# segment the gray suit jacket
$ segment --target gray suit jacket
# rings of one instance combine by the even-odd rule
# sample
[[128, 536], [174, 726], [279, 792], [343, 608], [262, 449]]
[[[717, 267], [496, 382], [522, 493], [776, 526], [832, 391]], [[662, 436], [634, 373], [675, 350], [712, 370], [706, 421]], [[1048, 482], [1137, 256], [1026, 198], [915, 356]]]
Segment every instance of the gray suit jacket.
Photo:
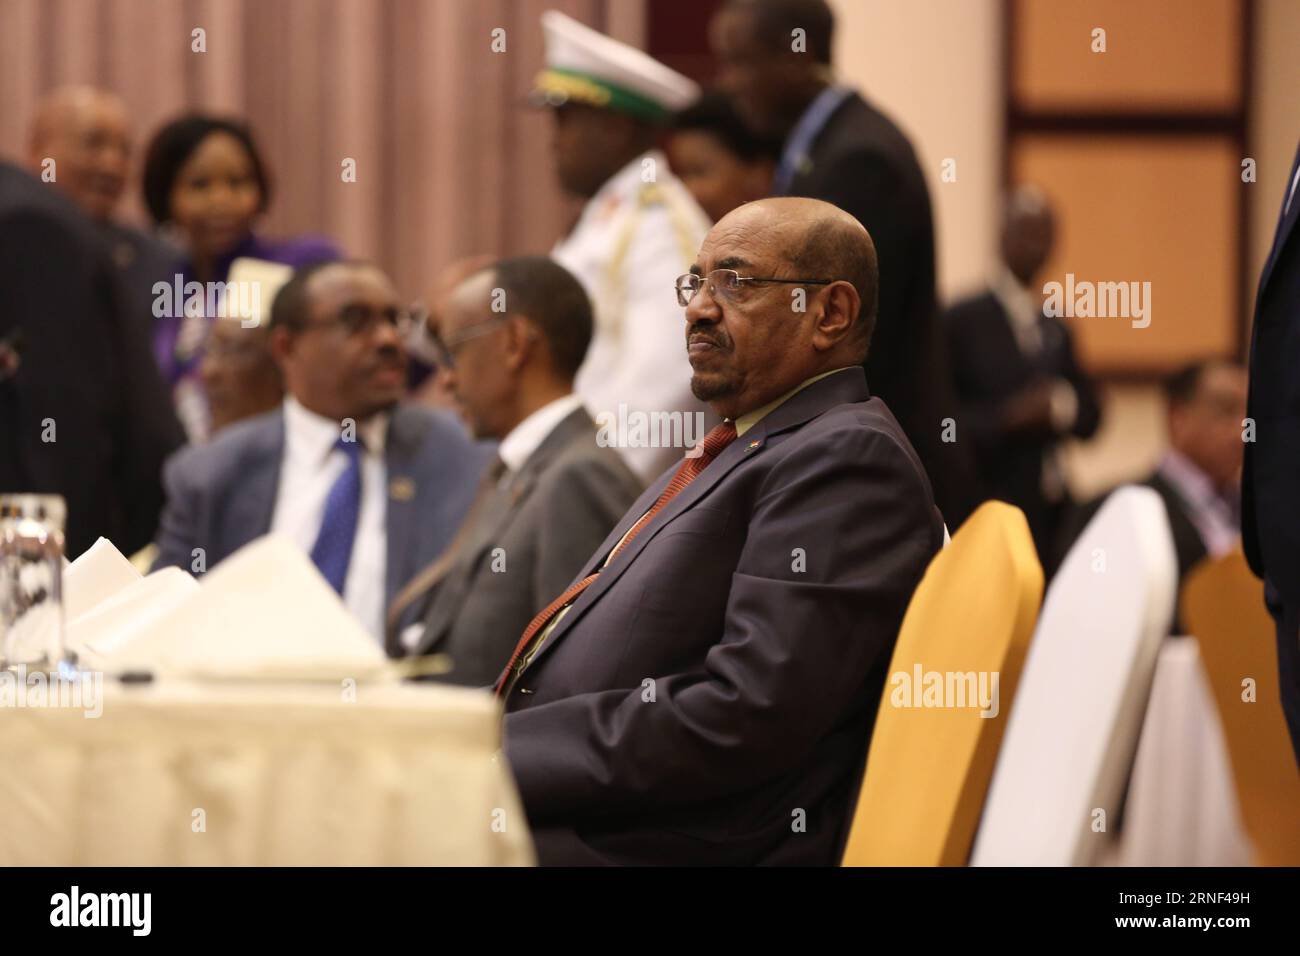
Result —
[[483, 503], [447, 571], [422, 602], [416, 604], [410, 619], [423, 618], [425, 628], [416, 654], [448, 653], [455, 668], [438, 679], [460, 684], [486, 686], [497, 679], [531, 618], [564, 590], [576, 574], [643, 489], [616, 449], [598, 446], [595, 425], [586, 410], [579, 408], [561, 420], [511, 480]]
[[[853, 367], [806, 386], [729, 445], [648, 524], [572, 604], [508, 695], [504, 743], [543, 864], [834, 864], [842, 846], [895, 640], [910, 596], [943, 539], [943, 526], [920, 461], [882, 401], [869, 398], [863, 371]], [[664, 490], [666, 474], [635, 503], [577, 576], [589, 574]]]
[[[157, 539], [159, 553], [153, 568], [176, 566], [192, 571], [193, 549], [204, 548], [207, 570], [271, 528], [286, 436], [281, 408], [226, 428], [207, 444], [187, 446], [169, 459], [163, 471], [167, 499]], [[389, 489], [386, 518], [386, 600], [445, 547], [468, 509], [481, 472], [492, 453], [491, 446], [471, 441], [460, 424], [447, 415], [404, 403], [393, 410], [385, 445]]]

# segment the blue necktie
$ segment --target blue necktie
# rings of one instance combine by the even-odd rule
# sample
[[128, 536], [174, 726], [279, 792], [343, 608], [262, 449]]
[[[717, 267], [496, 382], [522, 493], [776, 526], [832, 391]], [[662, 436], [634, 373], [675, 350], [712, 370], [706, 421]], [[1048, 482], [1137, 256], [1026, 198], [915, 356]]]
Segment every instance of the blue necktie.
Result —
[[319, 532], [310, 554], [311, 559], [334, 589], [342, 596], [358, 522], [361, 497], [361, 460], [362, 446], [359, 440], [347, 440], [341, 437], [334, 447], [343, 451], [348, 460], [346, 467], [331, 487], [326, 500]]

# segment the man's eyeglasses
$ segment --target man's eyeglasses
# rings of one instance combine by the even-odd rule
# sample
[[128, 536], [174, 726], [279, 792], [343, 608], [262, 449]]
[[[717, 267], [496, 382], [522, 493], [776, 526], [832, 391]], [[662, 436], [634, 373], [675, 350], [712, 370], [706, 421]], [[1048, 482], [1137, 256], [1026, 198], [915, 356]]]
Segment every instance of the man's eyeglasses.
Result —
[[447, 368], [453, 368], [455, 364], [455, 357], [466, 342], [488, 334], [508, 322], [509, 316], [503, 315], [471, 324], [447, 336], [431, 331], [429, 331], [429, 340], [438, 356], [438, 363]]
[[371, 333], [379, 322], [385, 322], [392, 326], [404, 340], [410, 329], [413, 321], [410, 311], [394, 307], [373, 310], [360, 304], [345, 305], [335, 316], [318, 322], [304, 323], [303, 328], [316, 328], [341, 327], [348, 336]]
[[675, 283], [678, 304], [686, 308], [707, 282], [713, 295], [726, 301], [734, 301], [744, 283], [778, 283], [800, 285], [827, 285], [836, 280], [794, 279], [767, 277], [746, 277], [731, 269], [717, 269], [704, 276], [693, 273], [688, 273], [678, 277]]

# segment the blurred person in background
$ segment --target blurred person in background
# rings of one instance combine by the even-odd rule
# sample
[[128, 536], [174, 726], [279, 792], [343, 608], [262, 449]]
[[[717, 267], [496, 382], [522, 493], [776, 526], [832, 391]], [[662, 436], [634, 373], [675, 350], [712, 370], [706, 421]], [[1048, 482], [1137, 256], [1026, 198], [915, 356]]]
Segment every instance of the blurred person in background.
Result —
[[1042, 314], [1041, 273], [1052, 251], [1056, 218], [1044, 193], [1032, 187], [1020, 187], [1008, 197], [1004, 210], [1000, 260], [987, 291], [952, 306], [943, 320], [958, 401], [957, 440], [972, 442], [981, 497], [1011, 502], [1024, 511], [1040, 555], [1048, 563], [1070, 505], [1060, 448], [1068, 438], [1090, 438], [1100, 426], [1101, 410], [1096, 388], [1077, 360], [1070, 328], [1060, 319]]
[[103, 535], [127, 555], [146, 545], [156, 529], [162, 498], [160, 475], [163, 459], [183, 441], [152, 360], [143, 328], [129, 319], [119, 275], [96, 227], [66, 196], [15, 166], [0, 162], [0, 492], [33, 492], [61, 494], [67, 502], [65, 553], [74, 558]]
[[153, 283], [168, 278], [174, 267], [175, 250], [147, 233], [119, 221], [115, 216], [130, 173], [133, 144], [131, 125], [125, 104], [113, 92], [89, 86], [64, 86], [47, 93], [37, 105], [29, 136], [28, 164], [33, 173], [63, 192], [89, 216], [109, 245], [111, 261], [118, 270], [127, 296], [127, 315], [148, 333], [152, 326]]
[[668, 152], [673, 169], [709, 217], [716, 222], [739, 205], [770, 195], [775, 167], [780, 151], [780, 141], [758, 135], [745, 124], [728, 97], [717, 91], [707, 93], [674, 117]]
[[[955, 413], [945, 346], [938, 329], [933, 224], [927, 184], [910, 141], [894, 122], [852, 88], [835, 81], [832, 65], [834, 15], [826, 0], [728, 0], [709, 24], [710, 43], [719, 63], [718, 86], [732, 97], [743, 118], [762, 136], [775, 137], [783, 144], [773, 183], [773, 195], [818, 198], [846, 211], [865, 225], [877, 250], [880, 273], [878, 319], [865, 366], [870, 392], [886, 401], [924, 462], [949, 528], [955, 528], [976, 503], [971, 493], [973, 465], [965, 442], [943, 440], [944, 421]], [[792, 41], [798, 29], [803, 48]]]
[[[535, 80], [534, 103], [549, 108], [554, 123], [553, 152], [558, 179], [565, 192], [586, 201], [576, 223], [552, 250], [552, 257], [579, 279], [593, 303], [596, 324], [591, 346], [574, 386], [597, 421], [605, 415], [621, 417], [621, 405], [633, 416], [706, 414], [705, 407], [691, 393], [682, 311], [673, 298], [673, 282], [689, 265], [709, 226], [707, 218], [655, 144], [672, 111], [688, 106], [700, 93], [697, 84], [634, 48], [591, 29], [556, 11], [541, 16], [546, 45], [545, 68]], [[648, 481], [685, 454], [686, 447], [654, 447], [646, 443], [619, 449], [635, 472]]]
[[[643, 488], [615, 448], [601, 445], [594, 421], [573, 389], [573, 379], [585, 356], [593, 328], [590, 303], [580, 283], [559, 264], [544, 256], [506, 259], [466, 278], [451, 296], [437, 327], [448, 385], [476, 437], [501, 442], [472, 510], [448, 550], [404, 588], [389, 610], [389, 653], [449, 654], [454, 668], [437, 680], [487, 687], [499, 676], [526, 625], [541, 608], [568, 585]], [[501, 290], [507, 311], [493, 311], [496, 290]]]
[[388, 277], [373, 264], [349, 261], [318, 264], [298, 271], [275, 297], [270, 322], [271, 350], [283, 373], [287, 395], [281, 407], [226, 428], [210, 442], [188, 447], [168, 461], [164, 474], [167, 502], [159, 531], [156, 567], [176, 566], [201, 574], [252, 540], [270, 532], [283, 534], [300, 545], [353, 614], [383, 644], [385, 608], [406, 581], [443, 551], [465, 514], [490, 452], [471, 441], [454, 418], [402, 401], [406, 385], [405, 328], [409, 320]]
[[283, 375], [272, 354], [270, 330], [265, 324], [246, 328], [238, 319], [222, 318], [213, 322], [200, 367], [201, 380], [208, 400], [211, 433], [215, 434], [232, 423], [267, 412], [279, 405], [284, 397]]
[[[249, 130], [241, 121], [193, 113], [166, 124], [154, 136], [145, 154], [144, 197], [153, 220], [185, 249], [184, 258], [174, 266], [181, 282], [226, 283], [232, 262], [241, 256], [299, 267], [340, 258], [339, 250], [329, 241], [314, 235], [282, 240], [266, 239], [255, 232], [256, 221], [268, 208], [271, 196], [269, 173]], [[180, 417], [191, 440], [202, 440], [210, 431], [209, 414], [199, 371], [210, 326], [215, 317], [198, 309], [193, 315], [174, 304], [173, 310], [157, 319], [154, 338], [155, 356], [170, 388]]]
[[[1244, 367], [1225, 358], [1193, 362], [1167, 377], [1164, 384], [1168, 446], [1156, 469], [1137, 482], [1158, 492], [1165, 505], [1177, 557], [1180, 584], [1193, 567], [1207, 557], [1219, 557], [1240, 546], [1241, 469], [1243, 460], [1242, 421], [1246, 414], [1247, 378]], [[1057, 546], [1058, 563], [1104, 502], [1104, 495], [1078, 509], [1065, 524]], [[1174, 633], [1185, 633], [1180, 621], [1174, 619]]]

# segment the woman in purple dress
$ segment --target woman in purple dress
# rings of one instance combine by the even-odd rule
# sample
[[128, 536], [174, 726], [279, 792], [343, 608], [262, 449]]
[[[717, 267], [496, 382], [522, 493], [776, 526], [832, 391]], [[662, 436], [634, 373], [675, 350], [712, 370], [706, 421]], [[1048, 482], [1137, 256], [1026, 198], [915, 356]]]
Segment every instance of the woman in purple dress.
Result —
[[[192, 113], [166, 124], [153, 138], [145, 155], [144, 198], [154, 222], [175, 236], [185, 251], [177, 266], [177, 283], [225, 283], [233, 260], [246, 256], [296, 267], [341, 258], [339, 250], [327, 239], [313, 235], [272, 241], [254, 233], [255, 220], [267, 209], [270, 196], [269, 176], [248, 128], [237, 121]], [[154, 333], [154, 353], [191, 442], [203, 440], [208, 434], [208, 409], [198, 372], [213, 315], [205, 310], [186, 310], [176, 301], [157, 321]]]

